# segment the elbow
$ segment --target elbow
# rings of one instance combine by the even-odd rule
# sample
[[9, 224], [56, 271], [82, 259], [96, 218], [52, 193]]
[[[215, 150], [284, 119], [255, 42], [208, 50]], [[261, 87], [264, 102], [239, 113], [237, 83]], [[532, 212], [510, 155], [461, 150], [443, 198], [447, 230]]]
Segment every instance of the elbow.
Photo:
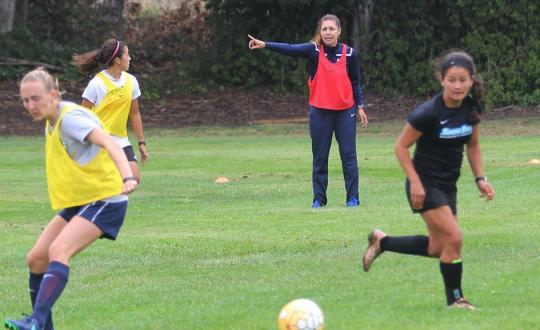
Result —
[[403, 144], [397, 143], [396, 144], [394, 148], [394, 152], [397, 159], [401, 162], [401, 160], [407, 157], [409, 150], [408, 152], [408, 147], [401, 145]]
[[394, 149], [394, 153], [395, 157], [399, 160], [401, 159], [401, 150], [399, 146], [397, 144]]
[[399, 143], [395, 143], [397, 144], [394, 147], [394, 152], [397, 157], [399, 157], [400, 153], [402, 152], [403, 148]]

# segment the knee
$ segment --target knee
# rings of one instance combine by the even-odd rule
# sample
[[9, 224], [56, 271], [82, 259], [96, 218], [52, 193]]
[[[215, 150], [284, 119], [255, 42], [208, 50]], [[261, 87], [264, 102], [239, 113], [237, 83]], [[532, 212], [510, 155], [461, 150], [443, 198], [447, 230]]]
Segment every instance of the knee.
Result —
[[462, 234], [461, 230], [457, 230], [449, 235], [446, 241], [445, 247], [449, 249], [456, 250], [460, 250], [463, 242]]
[[355, 162], [357, 158], [356, 149], [356, 145], [349, 142], [350, 143], [342, 143], [340, 144], [341, 152], [343, 156], [344, 159], [351, 162]]
[[27, 255], [27, 262], [29, 270], [36, 273], [40, 273], [44, 271], [45, 268], [45, 271], [49, 261], [48, 253], [34, 249], [32, 249]]

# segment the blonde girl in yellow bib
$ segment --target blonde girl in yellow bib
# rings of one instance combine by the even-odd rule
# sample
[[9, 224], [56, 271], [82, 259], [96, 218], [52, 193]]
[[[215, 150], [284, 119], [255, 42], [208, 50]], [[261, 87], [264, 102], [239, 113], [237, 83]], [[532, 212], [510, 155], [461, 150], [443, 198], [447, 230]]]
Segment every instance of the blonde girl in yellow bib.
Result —
[[127, 123], [129, 118], [134, 132], [137, 138], [142, 164], [146, 163], [149, 155], [147, 151], [144, 136], [142, 119], [140, 114], [138, 98], [141, 94], [137, 79], [132, 75], [126, 72], [129, 68], [130, 62], [129, 49], [125, 42], [114, 39], [109, 39], [100, 48], [90, 52], [73, 56], [73, 62], [82, 74], [93, 74], [99, 70], [100, 64], [106, 68], [96, 74], [85, 89], [82, 96], [82, 105], [96, 113], [103, 123], [107, 131], [124, 151], [129, 162], [132, 172], [139, 183], [140, 173], [134, 151], [128, 138]]
[[23, 330], [29, 329], [42, 330], [54, 330], [52, 319], [52, 307], [61, 294], [68, 280], [71, 258], [101, 237], [115, 240], [124, 221], [128, 200], [127, 195], [136, 189], [137, 184], [125, 155], [108, 133], [104, 130], [100, 121], [94, 113], [79, 105], [61, 100], [57, 83], [50, 74], [40, 68], [26, 74], [20, 84], [20, 94], [24, 106], [35, 121], [45, 121], [46, 151], [46, 173], [49, 197], [53, 209], [60, 210], [47, 225], [28, 254], [27, 261], [30, 273], [29, 288], [33, 310], [30, 316], [21, 320], [7, 319], [3, 323], [8, 329]]

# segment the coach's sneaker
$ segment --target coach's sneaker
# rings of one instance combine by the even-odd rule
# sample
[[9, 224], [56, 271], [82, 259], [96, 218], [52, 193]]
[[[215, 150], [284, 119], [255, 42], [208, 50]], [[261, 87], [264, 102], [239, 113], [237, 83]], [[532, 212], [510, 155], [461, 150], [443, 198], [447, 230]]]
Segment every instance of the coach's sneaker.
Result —
[[346, 206], [350, 208], [358, 207], [360, 203], [359, 199], [355, 197], [354, 197], [347, 201]]
[[463, 298], [460, 298], [455, 301], [455, 302], [448, 306], [450, 308], [467, 309], [471, 310], [475, 310], [476, 308], [469, 302], [467, 300]]
[[14, 320], [8, 319], [4, 320], [4, 324], [5, 328], [13, 330], [43, 330], [43, 328], [36, 319], [29, 317], [27, 317], [27, 318], [19, 320]]
[[365, 272], [368, 272], [371, 266], [374, 261], [381, 253], [380, 240], [387, 235], [379, 229], [374, 229], [368, 236], [368, 246], [363, 257], [363, 268]]
[[315, 200], [312, 205], [312, 208], [320, 208], [324, 206], [325, 205], [321, 204], [318, 200]]

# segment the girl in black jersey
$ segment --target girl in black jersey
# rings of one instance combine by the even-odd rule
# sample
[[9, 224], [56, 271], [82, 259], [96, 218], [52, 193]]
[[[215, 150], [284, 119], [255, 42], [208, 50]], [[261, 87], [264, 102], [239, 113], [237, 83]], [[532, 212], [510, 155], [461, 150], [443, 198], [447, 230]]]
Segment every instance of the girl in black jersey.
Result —
[[[482, 108], [479, 102], [483, 92], [482, 82], [475, 76], [475, 68], [473, 60], [469, 54], [460, 51], [447, 54], [437, 61], [436, 75], [442, 87], [442, 92], [418, 107], [407, 117], [407, 123], [396, 143], [395, 153], [407, 177], [406, 188], [407, 198], [414, 213], [420, 213], [427, 226], [429, 235], [391, 237], [376, 228], [368, 237], [369, 244], [363, 258], [363, 265], [365, 272], [369, 270], [375, 258], [385, 251], [440, 258], [440, 269], [444, 282], [448, 306], [473, 309], [473, 305], [464, 299], [461, 287], [462, 269], [461, 251], [462, 241], [462, 233], [457, 221], [456, 196], [456, 183], [460, 175], [460, 170], [463, 158], [464, 146], [480, 194], [488, 200], [493, 200], [495, 192], [483, 173], [480, 150], [478, 125]], [[408, 149], [417, 144], [412, 161]]]

